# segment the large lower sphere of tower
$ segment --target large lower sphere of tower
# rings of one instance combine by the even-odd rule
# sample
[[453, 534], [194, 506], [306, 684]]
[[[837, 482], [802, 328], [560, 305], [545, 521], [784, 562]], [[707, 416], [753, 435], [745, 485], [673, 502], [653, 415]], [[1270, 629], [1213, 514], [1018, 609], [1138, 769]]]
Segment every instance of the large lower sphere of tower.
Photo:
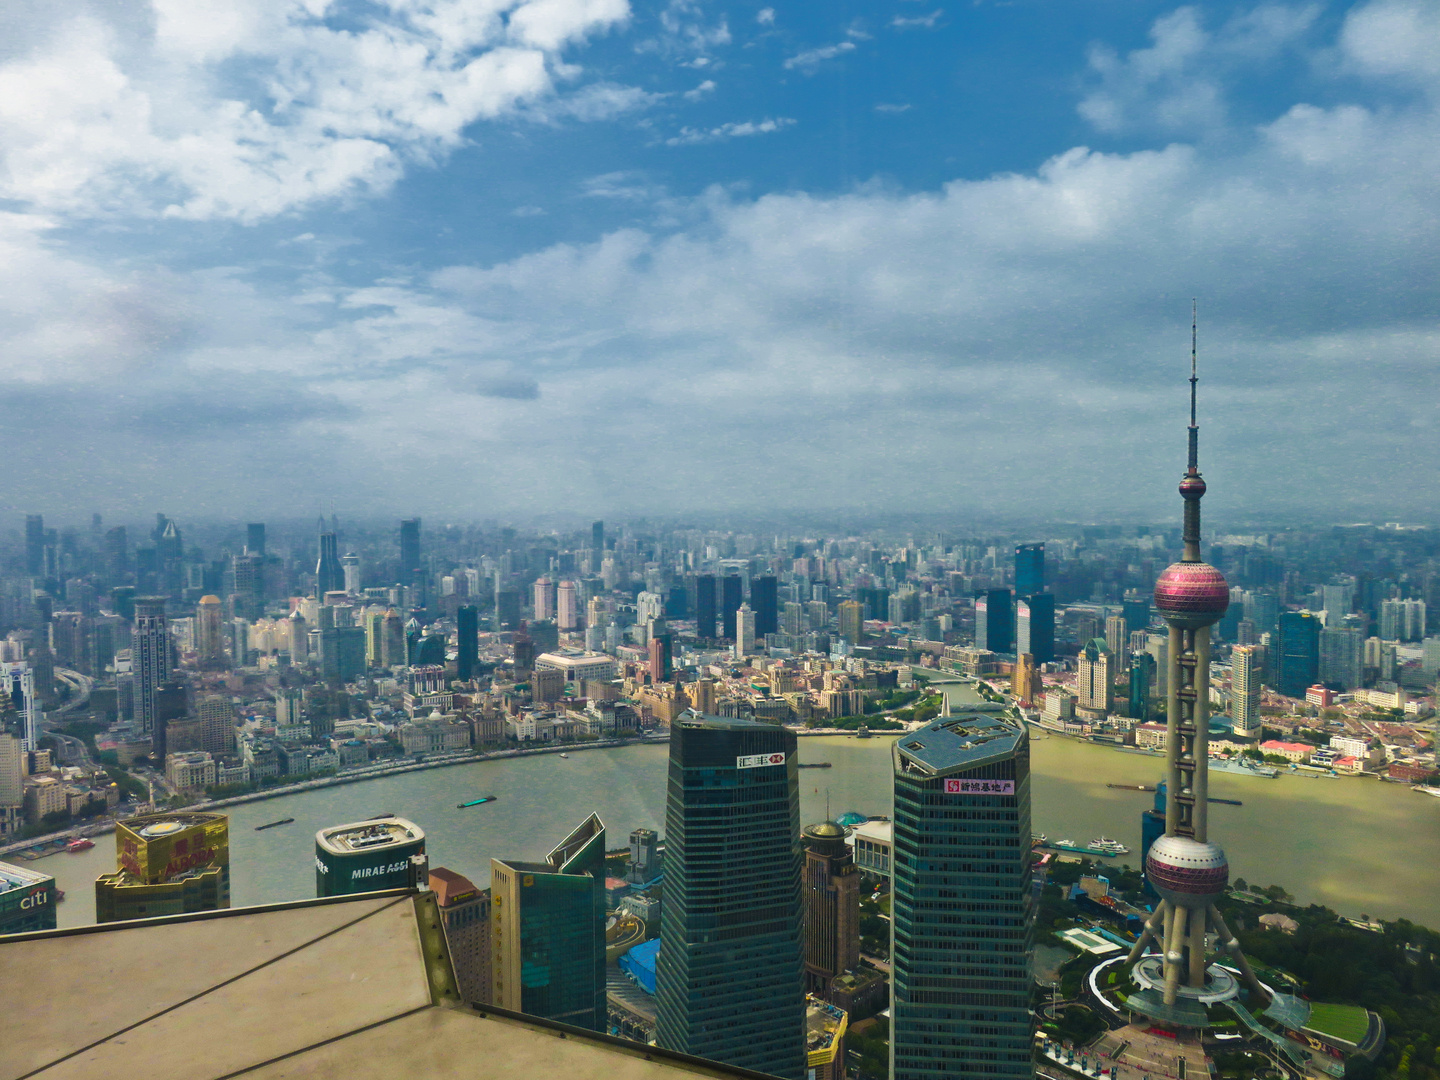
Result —
[[1201, 562], [1177, 562], [1168, 567], [1158, 578], [1154, 592], [1155, 605], [1168, 623], [1194, 629], [1215, 624], [1223, 617], [1229, 605], [1229, 587], [1222, 573], [1211, 565]]
[[1157, 838], [1151, 846], [1145, 864], [1147, 878], [1158, 893], [1173, 904], [1188, 908], [1204, 907], [1223, 894], [1228, 884], [1228, 862], [1222, 849], [1217, 844], [1197, 841], [1188, 837], [1167, 835]]

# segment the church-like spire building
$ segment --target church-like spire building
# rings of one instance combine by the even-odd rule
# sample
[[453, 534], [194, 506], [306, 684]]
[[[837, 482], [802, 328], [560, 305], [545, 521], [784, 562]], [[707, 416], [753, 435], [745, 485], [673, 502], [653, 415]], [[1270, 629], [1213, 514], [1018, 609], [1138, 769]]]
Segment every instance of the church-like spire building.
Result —
[[[1228, 953], [1249, 988], [1253, 1004], [1268, 998], [1214, 904], [1228, 885], [1228, 863], [1223, 850], [1208, 837], [1208, 745], [1211, 627], [1223, 617], [1229, 605], [1229, 587], [1221, 571], [1202, 560], [1200, 502], [1207, 489], [1198, 467], [1198, 426], [1196, 418], [1196, 327], [1192, 311], [1192, 358], [1188, 465], [1178, 488], [1184, 502], [1183, 555], [1160, 575], [1154, 590], [1155, 605], [1168, 625], [1167, 771], [1166, 833], [1152, 844], [1145, 862], [1146, 876], [1161, 898], [1128, 958], [1141, 990], [1128, 998], [1130, 1008], [1156, 1020], [1191, 1029], [1207, 1025], [1204, 1005], [1237, 997], [1240, 984], [1228, 970], [1207, 960], [1207, 934], [1216, 934], [1218, 948]], [[1151, 943], [1159, 944], [1160, 953], [1145, 953]]]

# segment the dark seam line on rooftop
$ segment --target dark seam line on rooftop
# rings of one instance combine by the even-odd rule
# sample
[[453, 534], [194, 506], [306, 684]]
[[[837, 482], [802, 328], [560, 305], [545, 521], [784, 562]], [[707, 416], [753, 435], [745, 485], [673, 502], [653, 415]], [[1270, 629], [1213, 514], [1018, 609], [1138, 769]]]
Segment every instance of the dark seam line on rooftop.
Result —
[[402, 902], [410, 900], [410, 896], [406, 895], [301, 944], [240, 973], [113, 1032], [15, 1078], [15, 1080], [26, 1080], [95, 1048], [119, 1036], [131, 1031], [231, 984], [239, 981], [308, 947], [349, 928]]
[[416, 1008], [371, 1023], [257, 1063], [245, 1066], [237, 1070], [211, 1078], [211, 1080], [229, 1080], [293, 1057], [304, 1054], [328, 1045], [415, 1015], [435, 1007], [427, 1003]]

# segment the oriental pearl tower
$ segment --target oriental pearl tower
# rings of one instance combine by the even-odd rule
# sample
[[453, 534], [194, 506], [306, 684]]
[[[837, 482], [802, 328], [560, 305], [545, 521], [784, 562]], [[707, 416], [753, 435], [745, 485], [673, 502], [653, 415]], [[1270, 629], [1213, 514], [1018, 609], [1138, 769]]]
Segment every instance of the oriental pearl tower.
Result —
[[[1228, 863], [1221, 847], [1209, 839], [1207, 826], [1208, 766], [1208, 727], [1212, 625], [1223, 617], [1229, 604], [1228, 584], [1220, 571], [1202, 560], [1200, 546], [1200, 502], [1207, 489], [1198, 468], [1198, 429], [1196, 421], [1196, 386], [1195, 323], [1192, 311], [1192, 363], [1187, 468], [1178, 488], [1184, 502], [1183, 557], [1164, 571], [1154, 587], [1155, 605], [1168, 625], [1167, 790], [1165, 834], [1154, 841], [1144, 862], [1147, 877], [1161, 898], [1127, 959], [1140, 991], [1127, 999], [1131, 1009], [1184, 1029], [1206, 1027], [1205, 1006], [1236, 998], [1241, 988], [1232, 971], [1207, 961], [1207, 935], [1215, 934], [1217, 949], [1228, 953], [1250, 991], [1252, 1003], [1264, 1004], [1269, 998], [1253, 974], [1238, 944], [1214, 904], [1228, 885]], [[1152, 942], [1160, 945], [1158, 954], [1145, 952]]]

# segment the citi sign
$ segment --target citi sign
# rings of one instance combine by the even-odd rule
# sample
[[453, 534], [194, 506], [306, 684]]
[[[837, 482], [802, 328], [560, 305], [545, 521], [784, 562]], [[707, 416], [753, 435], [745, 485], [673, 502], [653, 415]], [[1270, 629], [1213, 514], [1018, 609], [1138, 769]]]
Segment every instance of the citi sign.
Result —
[[21, 910], [32, 910], [43, 906], [48, 902], [49, 896], [47, 891], [42, 890], [31, 894], [21, 899], [19, 906]]
[[742, 769], [774, 765], [785, 765], [786, 757], [784, 753], [771, 753], [766, 754], [738, 756], [736, 760], [736, 768]]

